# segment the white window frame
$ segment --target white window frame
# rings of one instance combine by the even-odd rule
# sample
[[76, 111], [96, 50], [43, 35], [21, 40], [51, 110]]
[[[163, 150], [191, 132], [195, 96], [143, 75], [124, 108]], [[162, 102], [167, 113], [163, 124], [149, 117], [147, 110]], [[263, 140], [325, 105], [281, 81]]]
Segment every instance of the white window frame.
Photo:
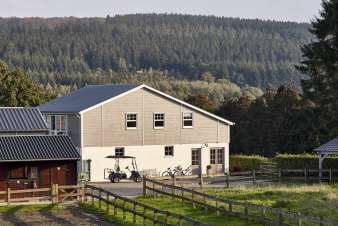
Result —
[[[164, 157], [166, 158], [170, 158], [174, 157], [175, 149], [173, 145], [168, 145], [164, 147]], [[170, 155], [168, 154], [167, 156], [166, 151], [167, 148], [172, 148], [172, 154]]]
[[[182, 112], [182, 127], [185, 128], [193, 128], [194, 126], [194, 113], [192, 112]], [[191, 119], [192, 123], [191, 124], [193, 125], [189, 126], [185, 126], [184, 123], [186, 120], [188, 120], [188, 119], [184, 119], [184, 115], [186, 114], [191, 114]], [[190, 122], [190, 119], [189, 120]]]
[[[138, 127], [138, 113], [134, 112], [128, 112], [126, 113], [125, 114], [125, 127], [127, 130], [131, 130], [139, 128]], [[135, 114], [136, 116], [136, 123], [136, 127], [129, 127], [127, 126], [128, 122], [132, 122], [135, 121], [135, 120], [128, 120], [128, 115], [132, 115], [130, 114]]]
[[[45, 115], [45, 119], [47, 124], [49, 128], [49, 134], [52, 135], [68, 135], [68, 119], [67, 114], [47, 114], [49, 115]], [[57, 119], [55, 118], [59, 118], [64, 117], [64, 129], [61, 129], [61, 123], [61, 119], [59, 119], [59, 126], [60, 130], [59, 128], [58, 130], [56, 124], [54, 129], [52, 129], [52, 119], [54, 116], [55, 120], [53, 121], [57, 122]]]
[[[165, 120], [166, 116], [165, 118], [165, 113], [161, 112], [154, 112], [153, 115], [153, 128], [156, 129], [164, 129], [165, 127]], [[157, 119], [156, 120], [156, 115], [158, 114], [163, 114], [163, 120]], [[154, 124], [158, 121], [163, 121], [163, 126], [157, 126]]]

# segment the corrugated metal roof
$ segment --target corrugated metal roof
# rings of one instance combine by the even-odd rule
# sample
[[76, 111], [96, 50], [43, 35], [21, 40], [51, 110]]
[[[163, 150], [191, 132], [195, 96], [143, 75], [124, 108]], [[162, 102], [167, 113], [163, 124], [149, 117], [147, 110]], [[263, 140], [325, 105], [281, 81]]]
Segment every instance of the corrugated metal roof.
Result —
[[6, 132], [35, 131], [48, 130], [46, 123], [41, 113], [38, 108], [27, 108], [7, 107], [0, 107], [0, 132]]
[[45, 104], [39, 106], [40, 111], [45, 112], [60, 112], [77, 113], [92, 106], [114, 97], [135, 88], [140, 85], [136, 85], [127, 84], [123, 85], [89, 85], [82, 88], [67, 95], [60, 97]]
[[0, 162], [15, 161], [21, 161], [56, 160], [62, 160], [79, 159], [80, 156], [77, 150], [71, 140], [68, 136], [47, 136], [33, 135], [31, 136], [0, 136]]
[[316, 152], [337, 152], [338, 154], [338, 138], [336, 138], [326, 143], [315, 149]]

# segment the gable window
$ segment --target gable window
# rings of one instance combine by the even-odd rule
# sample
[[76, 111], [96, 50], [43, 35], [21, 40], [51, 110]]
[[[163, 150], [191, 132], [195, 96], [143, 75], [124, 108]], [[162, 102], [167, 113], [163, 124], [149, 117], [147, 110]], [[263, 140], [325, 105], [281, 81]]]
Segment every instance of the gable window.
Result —
[[193, 113], [191, 112], [184, 112], [182, 118], [183, 116], [183, 128], [192, 128], [193, 126]]
[[165, 127], [165, 114], [163, 113], [154, 113], [153, 119], [154, 121], [154, 128], [156, 129], [160, 129]]
[[120, 148], [115, 148], [115, 156], [124, 156], [125, 154], [125, 149], [122, 147], [118, 147]]
[[67, 134], [66, 127], [66, 115], [46, 115], [45, 118], [48, 126], [52, 135], [65, 135]]
[[126, 116], [126, 128], [129, 129], [136, 129], [137, 127], [137, 113], [127, 113]]
[[172, 146], [165, 146], [165, 157], [173, 157], [174, 155], [174, 147]]

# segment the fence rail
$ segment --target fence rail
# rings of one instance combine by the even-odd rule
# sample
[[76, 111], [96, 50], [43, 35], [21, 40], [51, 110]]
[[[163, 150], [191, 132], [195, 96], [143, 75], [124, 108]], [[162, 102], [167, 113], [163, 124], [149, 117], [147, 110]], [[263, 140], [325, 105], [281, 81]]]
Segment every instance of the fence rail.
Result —
[[75, 198], [80, 201], [84, 201], [84, 184], [74, 185], [66, 185], [60, 186], [57, 184], [53, 184], [51, 187], [47, 188], [22, 189], [18, 190], [13, 190], [9, 187], [4, 191], [0, 191], [0, 193], [4, 198], [0, 200], [0, 205], [5, 205], [10, 206], [8, 205], [22, 204], [23, 202], [28, 203], [34, 202], [43, 201], [54, 203], [64, 202], [64, 201]]
[[[173, 226], [182, 225], [185, 221], [185, 223], [189, 223], [194, 226], [211, 226], [209, 225], [181, 215], [160, 209], [144, 204], [132, 199], [126, 198], [105, 190], [101, 188], [90, 185], [86, 185], [86, 199], [91, 196], [91, 202], [93, 206], [96, 198], [98, 201], [99, 208], [102, 208], [102, 201], [106, 203], [107, 212], [109, 212], [111, 206], [113, 207], [114, 215], [117, 215], [117, 209], [122, 210], [123, 214], [123, 219], [126, 220], [126, 212], [131, 213], [133, 217], [132, 221], [136, 224], [136, 216], [143, 218], [143, 226], [147, 220], [151, 221], [154, 225], [158, 224], [162, 225]], [[177, 223], [171, 223], [170, 220], [172, 220], [175, 219]], [[141, 208], [143, 211], [137, 211], [137, 208]], [[148, 213], [151, 212], [151, 215]]]
[[323, 226], [328, 225], [338, 225], [338, 221], [331, 220], [320, 217], [316, 217], [306, 216], [299, 213], [294, 213], [286, 212], [280, 209], [258, 205], [232, 200], [226, 199], [190, 189], [160, 182], [155, 180], [144, 177], [143, 184], [143, 194], [147, 196], [147, 191], [152, 191], [153, 197], [157, 194], [165, 195], [173, 198], [177, 198], [190, 203], [194, 206], [199, 206], [205, 209], [205, 211], [212, 210], [216, 212], [216, 214], [222, 213], [229, 216], [239, 217], [247, 221], [252, 220], [267, 224], [283, 226], [287, 226], [296, 225], [301, 226], [310, 224]]

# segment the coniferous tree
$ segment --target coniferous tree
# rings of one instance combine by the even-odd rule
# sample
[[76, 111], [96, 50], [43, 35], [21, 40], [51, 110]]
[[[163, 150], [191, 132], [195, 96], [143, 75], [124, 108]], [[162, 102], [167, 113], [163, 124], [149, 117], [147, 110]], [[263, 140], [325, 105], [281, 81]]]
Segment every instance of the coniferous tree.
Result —
[[321, 139], [323, 142], [338, 135], [338, 53], [338, 0], [324, 0], [322, 3], [322, 10], [319, 17], [314, 19], [310, 31], [316, 38], [310, 43], [303, 46], [302, 50], [304, 59], [301, 65], [297, 67], [300, 71], [309, 76], [309, 79], [303, 80], [302, 85], [304, 96], [313, 102], [315, 106], [314, 110], [318, 113], [317, 122], [318, 120]]

